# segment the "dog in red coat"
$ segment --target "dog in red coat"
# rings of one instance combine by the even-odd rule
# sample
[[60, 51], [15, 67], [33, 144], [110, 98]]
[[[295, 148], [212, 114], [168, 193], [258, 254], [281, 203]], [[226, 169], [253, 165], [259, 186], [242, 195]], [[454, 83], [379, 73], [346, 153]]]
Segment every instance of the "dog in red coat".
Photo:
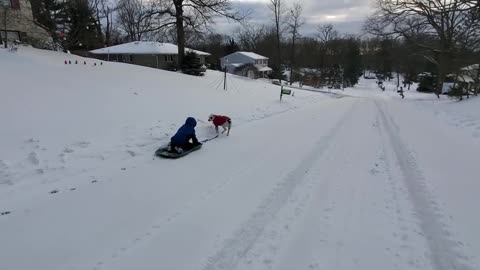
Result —
[[208, 119], [208, 121], [210, 121], [214, 124], [217, 135], [219, 132], [218, 127], [220, 126], [224, 129], [222, 133], [222, 134], [226, 132], [228, 137], [231, 128], [231, 124], [232, 122], [230, 118], [226, 116], [218, 115], [211, 114]]

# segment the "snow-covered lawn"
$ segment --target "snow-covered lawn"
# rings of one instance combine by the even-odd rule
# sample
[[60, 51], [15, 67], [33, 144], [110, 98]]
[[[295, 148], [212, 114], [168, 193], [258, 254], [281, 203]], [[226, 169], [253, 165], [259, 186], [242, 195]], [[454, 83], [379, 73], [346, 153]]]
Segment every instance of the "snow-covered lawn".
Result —
[[[203, 78], [124, 64], [107, 63], [59, 53], [21, 48], [16, 54], [0, 49], [0, 213], [0, 269], [16, 270], [39, 269], [62, 270], [106, 269], [199, 269], [210, 270], [273, 269], [282, 270], [303, 269], [370, 270], [374, 269], [471, 270], [480, 269], [480, 217], [477, 209], [480, 186], [478, 167], [480, 148], [480, 100], [476, 98], [460, 103], [410, 90], [403, 101], [394, 90], [394, 82], [388, 83], [385, 92], [380, 91], [373, 80], [362, 80], [357, 87], [325, 94], [296, 90], [294, 95], [279, 101], [279, 87], [262, 80], [256, 81], [228, 75], [228, 91], [223, 91], [222, 73], [208, 71]], [[170, 137], [189, 115], [199, 119], [197, 130], [200, 139], [214, 136], [214, 129], [205, 121], [210, 113], [228, 114], [233, 118], [232, 133], [207, 143], [200, 151], [174, 161], [154, 158], [152, 153]]]
[[[113, 159], [117, 162], [141, 155], [151, 156], [153, 148], [167, 141], [189, 115], [203, 121], [198, 128], [199, 137], [210, 137], [213, 130], [206, 122], [210, 113], [227, 114], [235, 120], [233, 130], [245, 123], [295, 109], [324, 98], [311, 93], [299, 93], [295, 98], [285, 98], [283, 102], [279, 102], [280, 87], [229, 75], [227, 82], [228, 91], [223, 91], [223, 74], [209, 70], [204, 78], [124, 64], [108, 63], [69, 55], [26, 48], [21, 48], [17, 55], [0, 49], [1, 96], [0, 117], [1, 128], [0, 153], [0, 165], [4, 170], [0, 183], [17, 184], [34, 181], [51, 182], [63, 179], [67, 175], [81, 173], [88, 169], [104, 166], [105, 161]], [[72, 65], [65, 65], [64, 60], [71, 61]]]

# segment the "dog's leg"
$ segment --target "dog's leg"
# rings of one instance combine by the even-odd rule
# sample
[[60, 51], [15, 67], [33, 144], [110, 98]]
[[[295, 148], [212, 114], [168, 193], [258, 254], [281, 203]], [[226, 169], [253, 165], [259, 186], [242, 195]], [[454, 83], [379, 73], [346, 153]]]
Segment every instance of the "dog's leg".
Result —
[[230, 133], [231, 126], [228, 126], [227, 136], [229, 136], [229, 131]]
[[216, 133], [218, 134], [219, 133], [218, 126], [215, 126]]

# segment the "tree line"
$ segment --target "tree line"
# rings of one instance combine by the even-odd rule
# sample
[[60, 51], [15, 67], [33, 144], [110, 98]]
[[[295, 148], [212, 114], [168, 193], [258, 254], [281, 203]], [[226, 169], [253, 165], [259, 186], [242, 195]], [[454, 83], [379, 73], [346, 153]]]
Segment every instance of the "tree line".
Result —
[[204, 33], [215, 17], [219, 16], [240, 22], [246, 16], [231, 9], [231, 0], [30, 0], [35, 21], [50, 34], [54, 41], [54, 45], [66, 50], [88, 50], [130, 41], [148, 40], [171, 41], [177, 43], [179, 49], [178, 56], [181, 64], [185, 55], [185, 45], [190, 37]]
[[[233, 9], [231, 0], [30, 0], [36, 21], [50, 33], [56, 44], [65, 50], [89, 50], [130, 41], [147, 40], [178, 43], [180, 67], [185, 55], [185, 45], [212, 53], [209, 61], [212, 68], [220, 68], [218, 58], [239, 50], [252, 51], [270, 58], [270, 65], [273, 69], [272, 78], [280, 79], [305, 80], [316, 86], [351, 86], [356, 84], [360, 75], [368, 77], [372, 71], [379, 79], [397, 79], [397, 84], [418, 81], [418, 74], [431, 73], [434, 79], [430, 84], [436, 94], [440, 94], [443, 83], [450, 74], [458, 74], [462, 67], [480, 62], [480, 0], [405, 0], [389, 1], [377, 0], [374, 13], [366, 20], [361, 34], [355, 35], [340, 34], [331, 24], [318, 25], [316, 32], [307, 36], [301, 34], [305, 23], [302, 7], [299, 3], [286, 4], [285, 0], [268, 0], [271, 22], [264, 25], [248, 24], [248, 12], [241, 13]], [[216, 17], [223, 17], [243, 24], [240, 29], [230, 36], [215, 33], [211, 28]]]

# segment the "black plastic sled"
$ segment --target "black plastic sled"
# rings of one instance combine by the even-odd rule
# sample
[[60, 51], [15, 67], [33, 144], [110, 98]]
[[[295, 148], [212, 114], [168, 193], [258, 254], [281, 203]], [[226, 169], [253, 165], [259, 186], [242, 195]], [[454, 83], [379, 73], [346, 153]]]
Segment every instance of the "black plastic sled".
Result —
[[200, 145], [193, 146], [191, 149], [183, 151], [182, 153], [175, 153], [169, 152], [167, 147], [162, 147], [157, 150], [156, 149], [155, 155], [159, 157], [171, 159], [176, 159], [187, 155], [190, 153], [200, 149], [202, 146], [202, 144], [198, 144]]

